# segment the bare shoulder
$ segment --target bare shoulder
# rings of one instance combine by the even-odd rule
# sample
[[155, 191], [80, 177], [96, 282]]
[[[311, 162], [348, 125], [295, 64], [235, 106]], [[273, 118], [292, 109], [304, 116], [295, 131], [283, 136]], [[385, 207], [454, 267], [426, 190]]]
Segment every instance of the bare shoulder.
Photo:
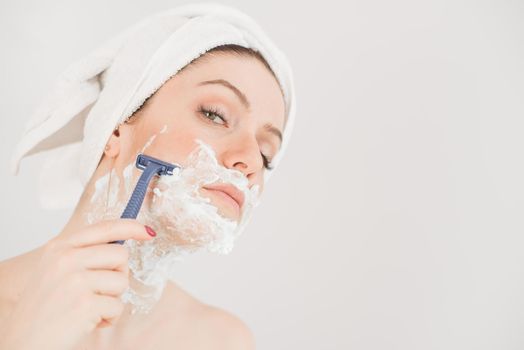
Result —
[[172, 319], [169, 337], [174, 337], [179, 339], [184, 338], [184, 344], [178, 344], [186, 349], [192, 348], [197, 349], [236, 350], [255, 350], [255, 340], [252, 332], [245, 322], [241, 320], [238, 316], [221, 308], [204, 303], [180, 288], [177, 288], [177, 294], [175, 296], [179, 303], [170, 309], [174, 311], [169, 318]]
[[252, 332], [245, 322], [235, 315], [225, 310], [214, 306], [203, 304], [204, 311], [203, 311], [205, 323], [210, 336], [216, 340], [215, 344], [220, 346], [214, 349], [233, 350], [255, 350], [255, 340]]

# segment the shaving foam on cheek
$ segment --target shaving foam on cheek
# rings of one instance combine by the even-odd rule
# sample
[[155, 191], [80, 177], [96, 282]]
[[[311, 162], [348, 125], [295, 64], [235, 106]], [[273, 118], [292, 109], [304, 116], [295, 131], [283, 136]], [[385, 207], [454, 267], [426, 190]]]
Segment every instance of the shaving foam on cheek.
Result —
[[[175, 169], [173, 176], [161, 176], [151, 185], [145, 202], [137, 218], [139, 222], [152, 227], [158, 234], [153, 240], [143, 242], [127, 239], [124, 244], [130, 251], [129, 265], [133, 278], [130, 288], [122, 296], [122, 300], [133, 304], [133, 312], [148, 312], [160, 298], [166, 281], [174, 278], [175, 263], [181, 260], [184, 255], [202, 249], [221, 254], [227, 254], [232, 250], [235, 240], [242, 232], [258, 202], [258, 186], [248, 187], [248, 180], [241, 172], [223, 167], [218, 163], [213, 149], [201, 141], [197, 140], [197, 146], [187, 159], [182, 169]], [[108, 175], [95, 183], [96, 191], [92, 198], [93, 209], [88, 216], [88, 221], [92, 223], [102, 219], [115, 218], [120, 216], [140, 174], [133, 164], [129, 164], [122, 173], [123, 179], [121, 184], [115, 174]], [[216, 183], [232, 184], [244, 193], [244, 203], [239, 222], [234, 221], [222, 216], [208, 198], [201, 196], [200, 190], [203, 186]], [[124, 192], [123, 196], [114, 192]], [[104, 198], [108, 205], [104, 205]]]

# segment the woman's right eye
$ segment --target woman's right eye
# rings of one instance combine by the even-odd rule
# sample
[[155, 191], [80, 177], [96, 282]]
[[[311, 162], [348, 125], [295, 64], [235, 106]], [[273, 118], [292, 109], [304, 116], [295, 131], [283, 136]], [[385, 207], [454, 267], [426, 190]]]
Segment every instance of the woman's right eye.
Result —
[[208, 119], [217, 124], [222, 125], [227, 125], [227, 123], [226, 119], [222, 116], [218, 110], [215, 110], [201, 106], [199, 107], [199, 111], [203, 116], [204, 118]]

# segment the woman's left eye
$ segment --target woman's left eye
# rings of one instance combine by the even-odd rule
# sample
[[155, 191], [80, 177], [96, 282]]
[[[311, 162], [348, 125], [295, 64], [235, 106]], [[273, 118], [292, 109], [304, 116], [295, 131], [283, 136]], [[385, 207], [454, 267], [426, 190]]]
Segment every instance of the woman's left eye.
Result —
[[213, 122], [220, 125], [226, 125], [227, 121], [222, 115], [219, 111], [211, 108], [206, 108], [202, 106], [199, 107], [199, 111], [203, 116], [204, 118], [208, 119]]

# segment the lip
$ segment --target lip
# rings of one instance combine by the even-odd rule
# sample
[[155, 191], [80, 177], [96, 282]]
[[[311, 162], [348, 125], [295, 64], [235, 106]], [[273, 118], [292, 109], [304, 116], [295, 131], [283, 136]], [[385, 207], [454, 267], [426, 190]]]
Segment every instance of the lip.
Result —
[[238, 205], [239, 211], [243, 208], [244, 200], [244, 194], [238, 189], [234, 186], [229, 184], [222, 183], [219, 183], [215, 184], [203, 186], [203, 188], [208, 190], [221, 192], [230, 197]]

